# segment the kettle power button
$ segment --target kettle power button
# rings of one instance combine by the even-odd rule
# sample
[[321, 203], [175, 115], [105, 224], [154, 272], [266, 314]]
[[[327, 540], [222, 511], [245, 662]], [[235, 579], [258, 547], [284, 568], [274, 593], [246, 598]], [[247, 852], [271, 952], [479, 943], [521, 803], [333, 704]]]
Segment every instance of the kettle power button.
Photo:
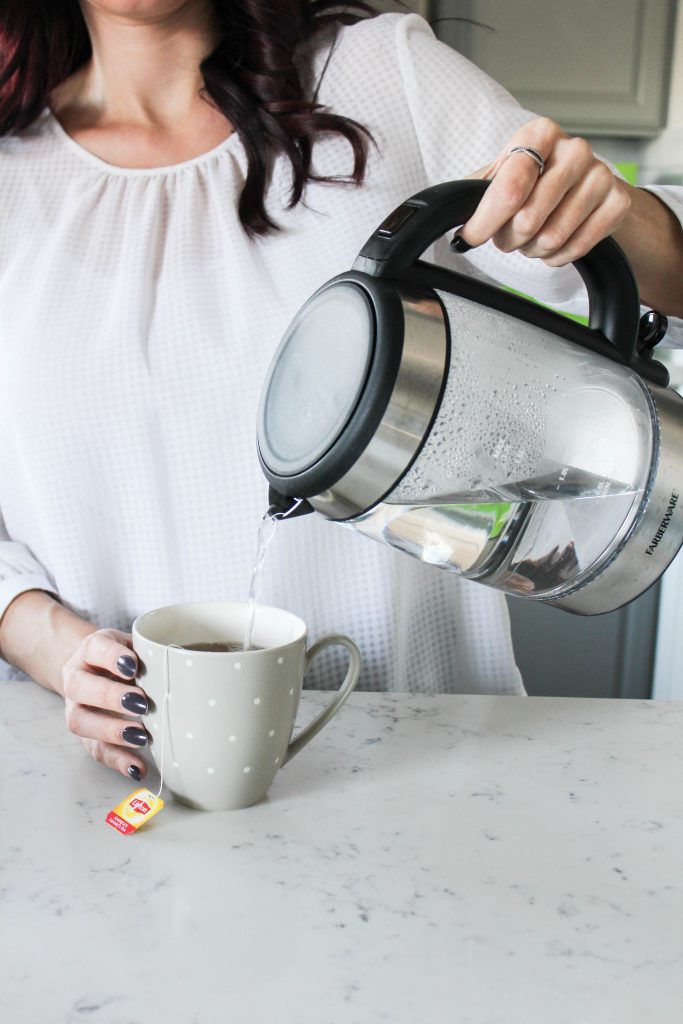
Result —
[[377, 230], [377, 234], [386, 238], [390, 238], [413, 216], [416, 211], [416, 207], [406, 205], [402, 205], [392, 211], [382, 223]]

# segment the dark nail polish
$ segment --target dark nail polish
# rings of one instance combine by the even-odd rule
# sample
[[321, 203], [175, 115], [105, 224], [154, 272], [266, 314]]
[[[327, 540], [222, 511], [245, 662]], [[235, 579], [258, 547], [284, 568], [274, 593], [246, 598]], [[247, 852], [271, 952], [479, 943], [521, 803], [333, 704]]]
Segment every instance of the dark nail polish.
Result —
[[123, 675], [129, 678], [133, 678], [135, 676], [137, 669], [137, 663], [135, 658], [131, 656], [125, 655], [118, 658], [116, 663], [118, 671]]
[[148, 703], [145, 697], [135, 692], [131, 691], [124, 694], [121, 699], [121, 704], [123, 708], [133, 714], [143, 715], [148, 712]]
[[144, 729], [136, 726], [128, 726], [122, 730], [122, 737], [125, 742], [131, 744], [138, 746], [144, 746], [147, 742], [147, 735]]
[[468, 243], [459, 235], [455, 233], [449, 247], [451, 251], [462, 254], [470, 251], [474, 247]]
[[139, 768], [136, 765], [132, 764], [128, 766], [127, 771], [130, 777], [137, 781], [141, 781], [141, 773]]

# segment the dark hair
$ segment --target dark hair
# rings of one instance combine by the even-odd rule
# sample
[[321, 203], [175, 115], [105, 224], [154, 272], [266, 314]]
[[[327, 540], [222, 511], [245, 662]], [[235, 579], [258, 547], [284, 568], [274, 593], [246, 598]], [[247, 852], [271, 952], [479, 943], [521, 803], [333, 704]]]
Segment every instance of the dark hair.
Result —
[[[265, 235], [278, 228], [265, 210], [264, 195], [275, 158], [281, 153], [288, 157], [292, 166], [291, 208], [301, 200], [306, 182], [317, 181], [362, 184], [365, 170], [369, 132], [355, 121], [326, 111], [306, 90], [305, 67], [299, 68], [294, 60], [301, 47], [322, 28], [351, 23], [373, 13], [370, 5], [359, 0], [341, 4], [326, 0], [210, 0], [221, 37], [217, 47], [200, 65], [206, 95], [238, 131], [248, 158], [248, 173], [239, 204], [239, 217], [249, 236]], [[0, 21], [0, 135], [21, 132], [36, 120], [48, 104], [51, 92], [91, 57], [91, 42], [78, 0], [1, 0]], [[310, 171], [313, 143], [324, 133], [338, 133], [348, 140], [353, 152], [354, 166], [351, 176], [318, 177]]]

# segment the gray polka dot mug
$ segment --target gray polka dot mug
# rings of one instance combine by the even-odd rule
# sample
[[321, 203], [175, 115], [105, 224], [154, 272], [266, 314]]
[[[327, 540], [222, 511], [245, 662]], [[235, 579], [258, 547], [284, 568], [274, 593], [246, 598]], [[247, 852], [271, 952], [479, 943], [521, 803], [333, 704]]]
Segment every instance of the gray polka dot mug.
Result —
[[[317, 734], [348, 698], [358, 679], [361, 662], [358, 648], [347, 636], [326, 635], [307, 648], [307, 626], [301, 619], [285, 610], [256, 606], [251, 650], [215, 649], [242, 645], [247, 628], [248, 604], [216, 602], [173, 605], [143, 614], [132, 624], [133, 646], [139, 661], [138, 680], [150, 699], [150, 710], [144, 720], [150, 735], [150, 751], [168, 789], [183, 803], [201, 810], [227, 810], [247, 807], [259, 801], [266, 793], [278, 770]], [[324, 648], [341, 644], [350, 654], [349, 668], [339, 689], [320, 714], [292, 739], [304, 675], [313, 658]]]

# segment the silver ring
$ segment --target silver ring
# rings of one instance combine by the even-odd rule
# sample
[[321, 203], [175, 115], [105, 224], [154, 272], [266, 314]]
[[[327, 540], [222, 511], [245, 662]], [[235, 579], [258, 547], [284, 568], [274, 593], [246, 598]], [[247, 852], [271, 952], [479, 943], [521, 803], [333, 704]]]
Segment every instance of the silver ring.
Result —
[[512, 155], [516, 153], [522, 153], [527, 155], [533, 159], [537, 164], [539, 168], [539, 177], [543, 174], [545, 167], [545, 162], [539, 151], [527, 146], [516, 146], [510, 150], [506, 158], [507, 159]]

